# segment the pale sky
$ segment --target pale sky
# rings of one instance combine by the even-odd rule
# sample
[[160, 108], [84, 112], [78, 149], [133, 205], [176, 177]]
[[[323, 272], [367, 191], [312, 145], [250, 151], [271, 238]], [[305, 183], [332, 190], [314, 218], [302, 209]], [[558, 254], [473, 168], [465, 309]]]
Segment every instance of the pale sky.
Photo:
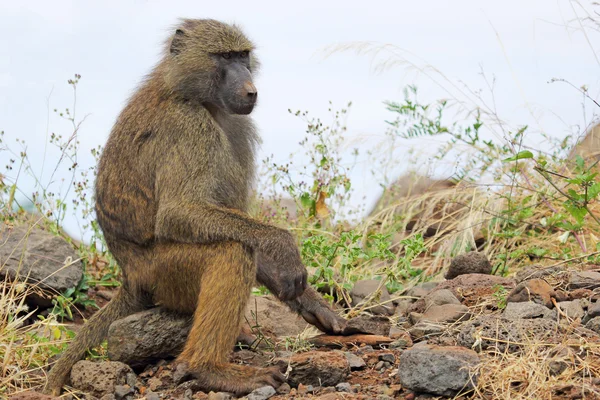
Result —
[[[329, 100], [337, 107], [354, 102], [348, 119], [349, 137], [363, 137], [368, 145], [382, 138], [386, 128], [385, 119], [393, 118], [381, 103], [385, 100], [402, 100], [402, 87], [415, 83], [426, 100], [448, 97], [450, 93], [413, 69], [401, 65], [377, 74], [371, 58], [348, 52], [326, 56], [326, 47], [352, 42], [370, 42], [397, 46], [408, 60], [420, 66], [432, 65], [459, 87], [464, 83], [474, 90], [486, 88], [479, 71], [496, 76], [495, 100], [500, 117], [515, 126], [529, 124], [533, 129], [529, 141], [539, 143], [535, 132], [543, 131], [559, 137], [589, 123], [595, 110], [577, 91], [565, 84], [547, 82], [552, 78], [563, 78], [577, 86], [588, 85], [592, 97], [598, 100], [600, 68], [595, 52], [600, 44], [597, 32], [588, 30], [583, 35], [576, 18], [586, 16], [580, 3], [565, 1], [521, 0], [340, 1], [265, 2], [231, 1], [206, 2], [192, 1], [14, 1], [1, 0], [0, 5], [0, 130], [5, 130], [5, 139], [13, 148], [14, 138], [24, 139], [35, 162], [41, 163], [47, 126], [51, 132], [69, 134], [69, 125], [54, 116], [47, 120], [47, 99], [52, 108], [64, 109], [72, 104], [72, 93], [66, 82], [75, 73], [83, 75], [78, 91], [77, 114], [88, 117], [78, 135], [83, 152], [104, 142], [119, 112], [140, 80], [157, 62], [163, 42], [178, 18], [212, 18], [238, 23], [257, 44], [262, 67], [257, 83], [260, 104], [253, 113], [264, 141], [260, 156], [273, 153], [283, 163], [293, 151], [297, 151], [305, 129], [303, 122], [287, 113], [288, 109], [309, 111], [328, 120]], [[356, 171], [356, 189], [371, 202], [377, 197], [378, 185], [370, 179], [365, 167]], [[589, 12], [600, 11], [588, 2], [581, 2]]]

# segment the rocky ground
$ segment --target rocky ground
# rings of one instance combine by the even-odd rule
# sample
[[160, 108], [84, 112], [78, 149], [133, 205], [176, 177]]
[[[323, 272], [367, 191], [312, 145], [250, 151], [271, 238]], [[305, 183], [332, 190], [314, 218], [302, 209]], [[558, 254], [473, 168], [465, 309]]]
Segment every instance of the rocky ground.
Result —
[[[590, 399], [600, 398], [600, 265], [556, 265], [549, 267], [529, 266], [510, 278], [491, 275], [491, 266], [483, 254], [469, 253], [454, 259], [443, 281], [423, 283], [403, 293], [390, 294], [375, 281], [358, 281], [350, 293], [357, 316], [350, 320], [344, 337], [320, 334], [270, 296], [253, 296], [246, 312], [247, 330], [252, 334], [231, 355], [231, 362], [257, 366], [280, 365], [287, 368], [288, 382], [277, 389], [263, 387], [245, 396], [248, 400], [271, 399], [363, 399], [498, 398], [508, 384], [514, 392], [530, 393], [535, 384], [544, 390], [544, 395], [521, 398]], [[108, 340], [108, 361], [79, 361], [71, 372], [71, 398], [126, 399], [235, 399], [230, 393], [207, 393], [172, 361], [187, 336], [189, 317], [175, 316], [156, 307], [112, 323]], [[62, 290], [80, 278], [80, 265], [73, 264], [53, 275], [53, 279], [44, 279], [43, 260], [26, 264], [29, 276], [42, 281], [46, 289]], [[56, 253], [58, 246], [40, 233], [25, 253], [32, 260], [47, 248]], [[15, 399], [50, 398], [33, 391], [12, 394]], [[110, 290], [91, 293], [106, 301], [111, 295]], [[43, 305], [43, 299], [36, 297], [31, 301]], [[363, 302], [377, 298], [376, 305]], [[3, 254], [2, 259], [11, 259], [11, 255]], [[64, 252], [55, 256], [64, 259]]]

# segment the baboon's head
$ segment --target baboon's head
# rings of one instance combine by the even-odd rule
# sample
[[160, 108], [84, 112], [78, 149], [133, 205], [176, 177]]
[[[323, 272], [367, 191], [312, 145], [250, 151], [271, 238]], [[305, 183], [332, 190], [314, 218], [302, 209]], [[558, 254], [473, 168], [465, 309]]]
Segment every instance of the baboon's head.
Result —
[[184, 20], [176, 29], [168, 44], [166, 80], [171, 89], [188, 99], [193, 99], [218, 108], [232, 114], [249, 114], [254, 108], [257, 98], [257, 90], [253, 83], [252, 76], [259, 65], [253, 54], [254, 46], [238, 27], [213, 20]]

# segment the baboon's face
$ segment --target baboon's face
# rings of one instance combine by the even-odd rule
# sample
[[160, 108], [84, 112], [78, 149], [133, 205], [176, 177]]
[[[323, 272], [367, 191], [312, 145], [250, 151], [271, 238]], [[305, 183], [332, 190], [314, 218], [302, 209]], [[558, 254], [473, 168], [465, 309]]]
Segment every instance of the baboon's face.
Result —
[[257, 100], [257, 90], [253, 83], [250, 68], [250, 51], [232, 51], [227, 53], [213, 54], [212, 56], [217, 66], [217, 82], [216, 105], [231, 114], [249, 114], [253, 109]]

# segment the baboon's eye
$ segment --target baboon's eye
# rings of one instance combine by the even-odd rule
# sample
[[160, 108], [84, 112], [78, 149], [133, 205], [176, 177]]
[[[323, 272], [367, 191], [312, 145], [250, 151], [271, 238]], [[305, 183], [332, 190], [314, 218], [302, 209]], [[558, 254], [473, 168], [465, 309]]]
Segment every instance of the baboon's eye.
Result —
[[240, 55], [242, 59], [243, 58], [247, 58], [249, 56], [249, 52], [247, 51], [242, 51]]
[[231, 53], [229, 52], [225, 53], [222, 53], [222, 57], [226, 59], [230, 59], [231, 57]]

